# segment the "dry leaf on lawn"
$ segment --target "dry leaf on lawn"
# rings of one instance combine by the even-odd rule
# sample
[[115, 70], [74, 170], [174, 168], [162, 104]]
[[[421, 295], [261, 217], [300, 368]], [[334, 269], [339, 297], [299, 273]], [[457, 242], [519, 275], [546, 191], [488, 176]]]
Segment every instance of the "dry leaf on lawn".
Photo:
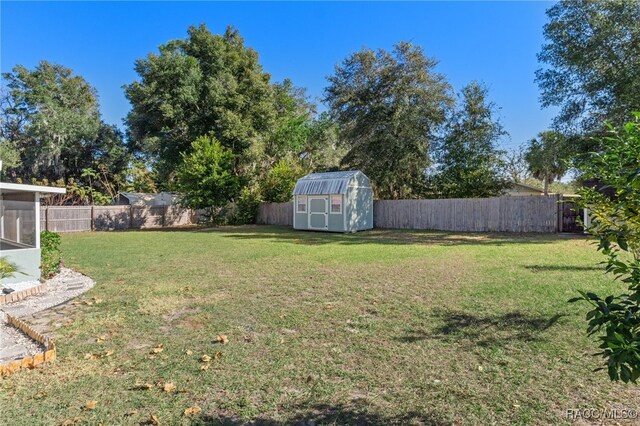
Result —
[[207, 363], [211, 361], [211, 357], [207, 355], [203, 355], [201, 358], [201, 361], [205, 363]]
[[169, 393], [175, 389], [175, 384], [171, 382], [167, 382], [169, 383], [165, 383], [163, 388], [165, 392]]
[[93, 410], [95, 409], [97, 405], [97, 401], [95, 400], [90, 400], [86, 402], [85, 407], [86, 410]]
[[164, 345], [162, 344], [158, 344], [157, 346], [153, 348], [153, 350], [149, 353], [156, 354], [157, 354], [163, 351]]
[[206, 363], [201, 366], [201, 370], [205, 370], [205, 371], [209, 369], [210, 365], [210, 363]]
[[143, 383], [136, 383], [133, 387], [132, 389], [135, 390], [149, 390], [153, 387], [151, 384], [147, 383], [141, 384]]
[[190, 407], [186, 409], [185, 408], [184, 415], [190, 417], [199, 414], [202, 410], [199, 406], [195, 405], [197, 406]]
[[194, 352], [190, 349], [188, 349], [185, 351], [187, 355], [190, 355]]
[[96, 342], [102, 342], [106, 340], [107, 338], [107, 336], [105, 335], [101, 335], [96, 338]]
[[214, 340], [215, 343], [219, 343], [226, 344], [230, 341], [226, 335], [218, 335]]

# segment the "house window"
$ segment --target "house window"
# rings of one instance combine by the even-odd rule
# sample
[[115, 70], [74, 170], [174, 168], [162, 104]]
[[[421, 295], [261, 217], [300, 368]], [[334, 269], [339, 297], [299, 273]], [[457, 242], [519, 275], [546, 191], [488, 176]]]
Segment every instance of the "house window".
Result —
[[299, 213], [306, 213], [307, 209], [307, 197], [305, 196], [298, 196], [297, 199], [296, 208], [296, 212]]
[[330, 212], [333, 213], [342, 213], [342, 196], [340, 195], [332, 195], [331, 198]]

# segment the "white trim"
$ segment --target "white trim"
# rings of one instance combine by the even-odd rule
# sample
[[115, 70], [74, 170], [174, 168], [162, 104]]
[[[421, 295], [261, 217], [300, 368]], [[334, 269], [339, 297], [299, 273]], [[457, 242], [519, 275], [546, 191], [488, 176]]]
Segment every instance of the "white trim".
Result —
[[[304, 195], [297, 195], [295, 201], [296, 204], [295, 209], [295, 213], [308, 213], [309, 210], [308, 205], [308, 196]], [[299, 201], [303, 199], [304, 198], [305, 211], [300, 211], [298, 208]]]
[[41, 225], [40, 220], [41, 219], [40, 214], [40, 196], [41, 196], [40, 192], [36, 192], [35, 195], [35, 244], [36, 248], [40, 248], [41, 241], [40, 240], [40, 229]]
[[43, 186], [20, 184], [10, 183], [4, 182], [0, 182], [0, 190], [14, 191], [19, 192], [39, 192], [43, 193], [66, 194], [66, 188]]
[[[329, 195], [320, 195], [316, 196], [307, 196], [308, 205], [307, 206], [308, 229], [317, 230], [328, 230], [328, 217], [329, 199]], [[312, 213], [311, 210], [311, 199], [322, 199], [325, 203], [325, 209], [324, 213], [320, 213], [316, 212]], [[324, 214], [324, 227], [319, 227], [321, 228], [311, 226], [311, 215], [313, 214], [317, 215]]]
[[[329, 195], [329, 204], [328, 213], [337, 215], [338, 214], [342, 214], [343, 212], [344, 196], [341, 194], [336, 194], [332, 195]], [[340, 210], [336, 212], [334, 212], [332, 208], [333, 202], [333, 197], [340, 197]]]

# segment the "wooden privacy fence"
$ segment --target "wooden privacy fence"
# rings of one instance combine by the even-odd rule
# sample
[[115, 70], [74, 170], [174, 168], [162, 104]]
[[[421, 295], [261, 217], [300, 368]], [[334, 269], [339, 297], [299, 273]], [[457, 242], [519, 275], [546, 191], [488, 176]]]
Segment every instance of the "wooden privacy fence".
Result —
[[504, 196], [505, 197], [469, 199], [400, 200], [380, 200], [374, 202], [374, 226], [381, 228], [427, 229], [449, 231], [484, 232], [531, 232], [552, 233], [558, 231], [558, 221], [559, 199], [555, 196]]
[[[507, 196], [490, 198], [462, 199], [396, 200], [374, 200], [374, 226], [378, 228], [421, 229], [467, 232], [530, 232], [551, 233], [561, 231], [562, 209], [561, 196]], [[293, 203], [264, 203], [260, 205], [257, 222], [261, 224], [284, 225], [292, 226]]]
[[286, 202], [282, 203], [260, 203], [257, 219], [257, 224], [283, 225], [293, 226], [293, 202]]
[[99, 230], [110, 230], [137, 229], [188, 225], [194, 223], [194, 215], [192, 210], [173, 206], [142, 207], [134, 206], [49, 206], [41, 208], [41, 229], [58, 232], [73, 232]]

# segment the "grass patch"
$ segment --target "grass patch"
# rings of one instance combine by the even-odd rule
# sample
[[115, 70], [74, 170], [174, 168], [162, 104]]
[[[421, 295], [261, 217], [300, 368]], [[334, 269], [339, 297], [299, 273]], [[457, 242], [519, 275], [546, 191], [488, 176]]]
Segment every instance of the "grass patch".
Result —
[[[351, 235], [296, 232], [284, 228], [247, 226], [204, 230], [149, 231], [70, 234], [62, 236], [66, 264], [93, 277], [97, 284], [82, 300], [101, 300], [99, 304], [81, 305], [70, 324], [58, 330], [58, 361], [44, 368], [16, 374], [0, 382], [0, 424], [58, 424], [76, 417], [90, 424], [138, 424], [156, 415], [163, 424], [219, 424], [254, 421], [261, 424], [294, 423], [301, 420], [341, 424], [564, 424], [565, 409], [615, 407], [638, 408], [638, 388], [610, 383], [605, 373], [590, 373], [598, 364], [593, 345], [584, 335], [586, 306], [566, 304], [579, 288], [608, 292], [617, 286], [595, 266], [601, 259], [585, 239], [543, 235], [454, 234], [431, 232], [377, 230]], [[196, 405], [203, 409], [193, 417], [186, 417], [183, 410]], [[229, 336], [227, 345], [213, 343], [217, 335]], [[202, 355], [211, 356], [210, 367], [203, 371]], [[94, 410], [84, 409], [87, 400], [98, 401]], [[176, 384], [171, 393], [163, 390], [166, 383]]]

